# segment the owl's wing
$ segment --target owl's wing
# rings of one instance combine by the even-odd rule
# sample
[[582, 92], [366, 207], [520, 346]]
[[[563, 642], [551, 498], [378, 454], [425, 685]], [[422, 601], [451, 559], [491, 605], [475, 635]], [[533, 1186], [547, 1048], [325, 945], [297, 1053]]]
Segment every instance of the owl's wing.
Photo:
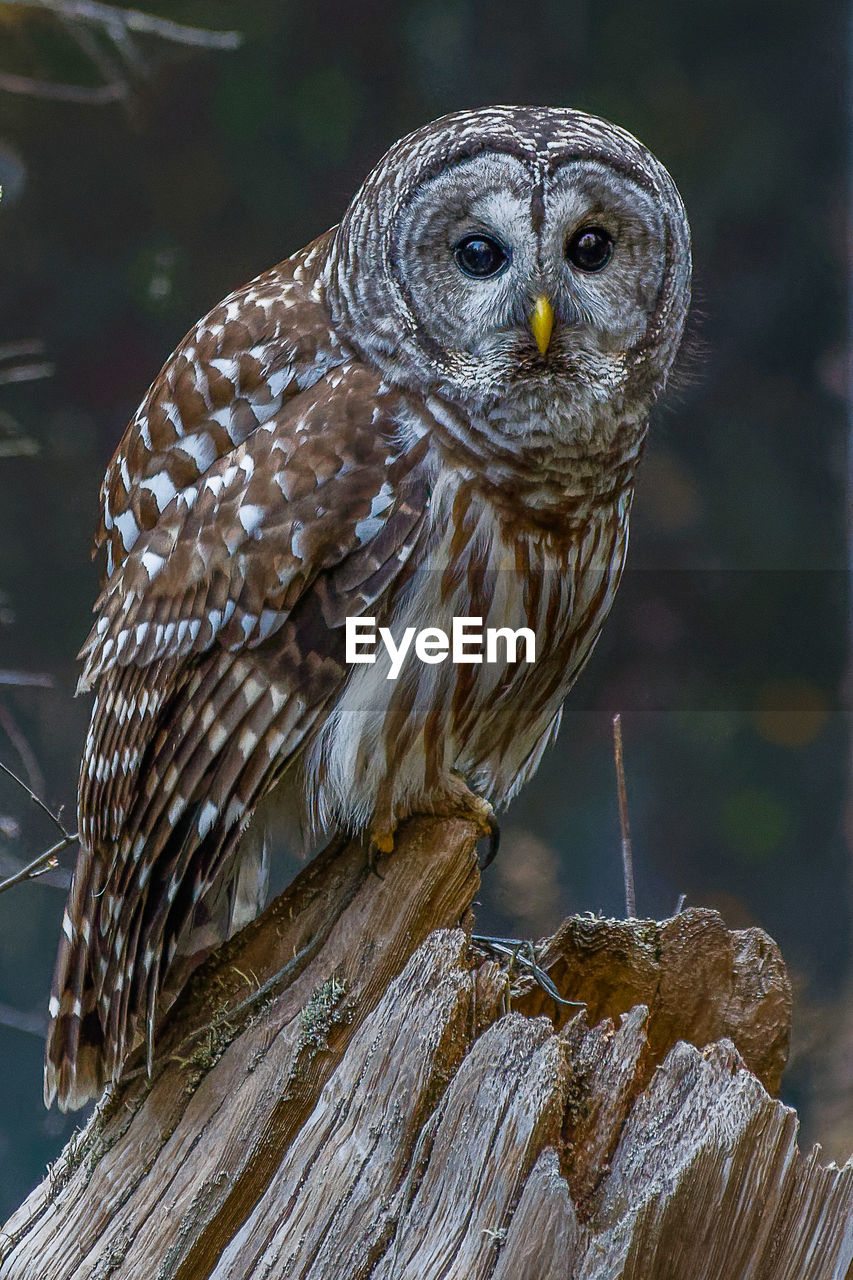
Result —
[[160, 981], [194, 907], [215, 882], [253, 809], [325, 713], [345, 681], [343, 622], [381, 597], [400, 576], [425, 526], [428, 489], [423, 463], [428, 437], [413, 424], [413, 406], [355, 361], [300, 394], [167, 504], [153, 528], [139, 535], [101, 594], [99, 619], [84, 648], [84, 687], [99, 683], [79, 788], [82, 853], [75, 874], [57, 966], [46, 1072], [46, 1096], [77, 1106], [118, 1071], [141, 1018], [147, 1024], [150, 1048]]
[[225, 298], [187, 334], [155, 380], [127, 429], [108, 468], [101, 489], [101, 523], [96, 538], [96, 549], [105, 546], [107, 578], [124, 560], [142, 534], [155, 527], [171, 500], [206, 473], [216, 460], [228, 454], [258, 428], [278, 415], [289, 399], [318, 382], [331, 369], [348, 358], [332, 328], [317, 276], [330, 240], [331, 232]]

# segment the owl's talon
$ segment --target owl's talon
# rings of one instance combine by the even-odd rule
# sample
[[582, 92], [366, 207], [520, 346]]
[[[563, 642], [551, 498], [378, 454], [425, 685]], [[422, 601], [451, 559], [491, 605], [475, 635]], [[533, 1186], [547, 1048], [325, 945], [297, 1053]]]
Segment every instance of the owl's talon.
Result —
[[380, 854], [371, 843], [368, 850], [368, 857], [367, 861], [368, 869], [377, 879], [384, 882], [385, 878], [379, 871], [376, 864]]
[[489, 829], [487, 836], [488, 843], [485, 853], [478, 856], [478, 867], [481, 872], [489, 867], [496, 857], [499, 850], [501, 833], [499, 822], [493, 811], [487, 820]]

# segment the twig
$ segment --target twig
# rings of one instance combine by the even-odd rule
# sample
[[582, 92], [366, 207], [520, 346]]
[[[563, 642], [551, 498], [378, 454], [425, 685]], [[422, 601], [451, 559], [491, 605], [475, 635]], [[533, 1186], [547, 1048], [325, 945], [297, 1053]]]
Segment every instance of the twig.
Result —
[[[0, 72], [0, 90], [46, 100], [93, 105], [102, 105], [123, 100], [127, 96], [123, 85], [107, 84], [93, 87], [62, 83], [49, 82], [10, 73]], [[0, 0], [1, 4], [10, 0]]]
[[621, 834], [621, 842], [627, 919], [636, 918], [636, 904], [632, 848], [629, 824], [625, 776], [621, 722], [621, 716], [618, 712], [612, 720]]
[[54, 678], [48, 673], [34, 673], [5, 669], [0, 669], [0, 686], [54, 688]]
[[[66, 829], [59, 816], [52, 811], [49, 807], [29, 786], [4, 764], [0, 761], [0, 771], [6, 775], [26, 793], [37, 807], [41, 809], [50, 819], [64, 839], [64, 847], [78, 839], [77, 833], [71, 833]], [[47, 853], [41, 857], [48, 857]]]
[[6, 775], [26, 793], [37, 807], [45, 813], [61, 834], [62, 838], [50, 848], [0, 883], [0, 894], [26, 880], [33, 879], [56, 867], [58, 854], [78, 840], [78, 834], [67, 831], [59, 815], [54, 813], [47, 805], [29, 786], [4, 764], [0, 761], [0, 771]]
[[44, 356], [44, 342], [39, 339], [24, 339], [0, 344], [0, 361], [7, 360], [17, 360], [24, 356]]
[[585, 1008], [584, 1002], [572, 1001], [562, 997], [547, 972], [540, 966], [534, 944], [529, 940], [510, 938], [503, 938], [471, 934], [471, 941], [481, 948], [510, 961], [509, 970], [517, 966], [528, 971], [540, 987], [556, 1002], [567, 1007]]
[[0, 882], [0, 894], [25, 881], [37, 878], [46, 872], [56, 867], [58, 854], [62, 852], [79, 838], [76, 833], [69, 835], [61, 840], [13, 875]]
[[44, 343], [38, 339], [30, 339], [0, 344], [0, 362], [9, 362], [6, 367], [0, 370], [0, 384], [35, 380], [52, 376], [55, 370], [52, 363], [43, 359], [33, 361], [33, 357], [44, 357]]
[[43, 792], [45, 788], [45, 781], [35, 752], [9, 709], [0, 702], [0, 726], [4, 731], [17, 752], [20, 759], [25, 769], [31, 786], [34, 792]]
[[[121, 87], [125, 96], [130, 97], [131, 87], [123, 73], [119, 63], [111, 54], [108, 47], [90, 27], [63, 15], [60, 20], [68, 35], [99, 72], [105, 83]], [[117, 27], [116, 31], [110, 30], [120, 57], [125, 55], [122, 36], [128, 35], [123, 27]]]
[[39, 447], [37, 442], [21, 434], [22, 428], [6, 413], [0, 410], [0, 458], [21, 457], [33, 456], [39, 452]]
[[[0, 385], [32, 381], [52, 377], [55, 371], [54, 365], [47, 361], [32, 363], [20, 363], [5, 369], [0, 369]], [[0, 73], [0, 81], [4, 77]]]
[[[0, 71], [0, 90], [41, 99], [90, 105], [102, 105], [130, 100], [133, 86], [121, 70], [121, 62], [132, 73], [142, 76], [146, 69], [145, 62], [130, 33], [152, 36], [170, 43], [199, 48], [232, 51], [242, 45], [243, 35], [237, 31], [221, 31], [194, 27], [134, 9], [127, 9], [95, 0], [0, 0], [0, 4], [50, 13], [67, 28], [73, 40], [104, 79], [104, 83], [92, 86], [48, 81]], [[117, 62], [90, 31], [91, 26], [100, 31], [101, 43], [109, 42], [119, 57]]]
[[[71, 871], [59, 865], [55, 853], [51, 850], [51, 865], [46, 866], [43, 870], [38, 870], [36, 876], [29, 874], [26, 878], [30, 879], [39, 878], [45, 886], [66, 892], [70, 887], [72, 876]], [[8, 853], [0, 853], [0, 875], [10, 877], [17, 875], [25, 869], [22, 861]], [[0, 825], [5, 820], [0, 816]]]
[[100, 25], [112, 36], [114, 30], [120, 26], [126, 30], [151, 35], [170, 42], [197, 47], [230, 50], [239, 48], [243, 39], [241, 32], [211, 30], [190, 26], [134, 9], [127, 9], [93, 0], [0, 0], [4, 4], [44, 10], [61, 17]]
[[17, 1010], [5, 1004], [0, 1004], [0, 1025], [43, 1038], [47, 1028], [47, 1019], [41, 1012], [32, 1012], [28, 1013]]

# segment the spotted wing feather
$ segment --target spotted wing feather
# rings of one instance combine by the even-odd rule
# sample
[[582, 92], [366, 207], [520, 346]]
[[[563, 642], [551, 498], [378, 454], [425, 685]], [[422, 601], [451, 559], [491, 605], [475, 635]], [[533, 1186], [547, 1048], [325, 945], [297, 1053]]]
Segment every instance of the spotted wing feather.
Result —
[[172, 499], [194, 485], [216, 460], [228, 454], [260, 426], [274, 418], [291, 397], [315, 384], [348, 356], [331, 325], [317, 269], [327, 250], [330, 232], [311, 245], [223, 299], [183, 340], [151, 387], [128, 428], [107, 471], [101, 490], [102, 518], [95, 545], [106, 549], [107, 577], [122, 563], [141, 535], [155, 527]]

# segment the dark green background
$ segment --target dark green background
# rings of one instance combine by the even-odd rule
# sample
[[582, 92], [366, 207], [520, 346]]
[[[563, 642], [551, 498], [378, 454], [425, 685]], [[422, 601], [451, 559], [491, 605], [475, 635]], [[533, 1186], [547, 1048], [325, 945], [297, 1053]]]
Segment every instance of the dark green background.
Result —
[[[0, 387], [0, 406], [39, 447], [37, 455], [0, 458], [0, 666], [52, 673], [53, 690], [0, 689], [0, 706], [35, 752], [50, 803], [72, 805], [89, 701], [72, 702], [75, 652], [87, 633], [97, 574], [88, 557], [99, 479], [125, 424], [162, 362], [193, 321], [227, 292], [334, 224], [368, 169], [397, 136], [448, 110], [496, 101], [569, 104], [606, 115], [636, 133], [668, 165], [686, 200], [695, 236], [696, 309], [677, 386], [657, 418], [639, 485], [627, 579], [599, 649], [568, 704], [560, 743], [505, 820], [504, 848], [483, 889], [483, 927], [541, 935], [571, 910], [623, 911], [609, 716], [622, 711], [641, 913], [668, 915], [681, 891], [695, 904], [720, 906], [731, 926], [759, 923], [779, 939], [798, 984], [797, 1023], [804, 1045], [786, 1079], [785, 1097], [803, 1111], [808, 1137], [843, 1146], [844, 1126], [827, 1131], [821, 1073], [829, 1038], [801, 1035], [841, 993], [848, 962], [850, 905], [844, 826], [848, 749], [844, 701], [848, 600], [845, 518], [845, 253], [844, 10], [834, 2], [671, 0], [308, 3], [304, 0], [156, 4], [157, 13], [201, 25], [240, 28], [246, 40], [239, 52], [194, 52], [140, 40], [149, 66], [130, 107], [61, 105], [0, 93], [0, 343], [39, 336], [57, 370], [52, 380]], [[40, 1038], [0, 1025], [0, 1220], [39, 1177], [74, 1123], [42, 1110]], [[43, 1014], [64, 895], [40, 882], [0, 897], [0, 1003]], [[96, 77], [67, 34], [46, 19], [0, 6], [0, 71], [93, 83]], [[51, 840], [49, 825], [0, 779], [0, 856], [31, 857]], [[23, 772], [24, 764], [0, 723], [0, 758]]]

